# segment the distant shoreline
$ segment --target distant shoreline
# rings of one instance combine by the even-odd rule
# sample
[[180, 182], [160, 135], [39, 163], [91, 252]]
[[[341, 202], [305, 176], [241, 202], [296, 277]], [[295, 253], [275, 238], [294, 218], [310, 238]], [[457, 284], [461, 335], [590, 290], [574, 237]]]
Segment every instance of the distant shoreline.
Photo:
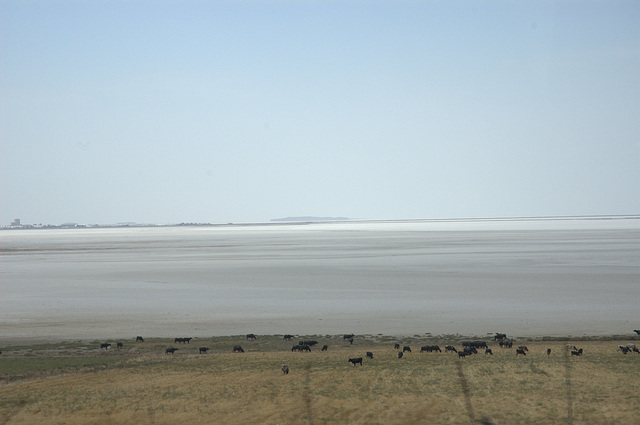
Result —
[[234, 227], [292, 225], [300, 225], [330, 223], [446, 223], [508, 222], [529, 221], [562, 221], [585, 220], [640, 220], [640, 214], [629, 214], [625, 215], [596, 215], [574, 216], [542, 216], [508, 217], [476, 217], [442, 218], [404, 219], [355, 219], [344, 217], [316, 217], [312, 216], [290, 217], [272, 219], [267, 222], [248, 222], [208, 223], [186, 222], [170, 224], [160, 224], [138, 223], [133, 222], [110, 224], [81, 224], [75, 223], [53, 224], [28, 224], [0, 226], [0, 230], [14, 230], [87, 229], [139, 228], [201, 227]]

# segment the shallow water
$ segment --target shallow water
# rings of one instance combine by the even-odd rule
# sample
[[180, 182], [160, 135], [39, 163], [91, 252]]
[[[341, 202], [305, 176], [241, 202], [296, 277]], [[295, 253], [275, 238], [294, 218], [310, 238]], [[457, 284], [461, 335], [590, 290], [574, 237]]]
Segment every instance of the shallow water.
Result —
[[482, 335], [499, 331], [521, 336], [630, 334], [640, 326], [640, 219], [617, 219], [358, 222], [232, 226], [93, 229], [12, 230], [0, 232], [0, 338], [119, 338], [135, 336], [207, 336], [252, 333], [263, 334], [337, 334], [341, 333], [406, 335], [445, 334]]

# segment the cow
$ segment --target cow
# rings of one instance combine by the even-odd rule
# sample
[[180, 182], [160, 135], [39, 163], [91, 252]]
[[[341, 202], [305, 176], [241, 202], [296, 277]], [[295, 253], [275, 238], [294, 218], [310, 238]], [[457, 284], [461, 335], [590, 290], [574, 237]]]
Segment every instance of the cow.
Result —
[[463, 348], [462, 352], [465, 352], [467, 355], [476, 354], [478, 353], [476, 348], [472, 346], [468, 346]]
[[471, 353], [467, 351], [463, 350], [464, 351], [458, 351], [457, 353], [459, 357], [459, 358], [463, 358], [469, 355], [471, 355]]
[[117, 344], [116, 345], [118, 350], [122, 349], [123, 347], [123, 343], [121, 342], [117, 342]]
[[425, 351], [429, 352], [433, 352], [438, 351], [436, 352], [441, 352], [441, 350], [439, 346], [437, 345], [433, 345], [429, 346], [424, 346], [420, 348], [420, 351], [421, 353]]
[[314, 340], [307, 340], [305, 341], [299, 341], [299, 345], [302, 345], [313, 346], [317, 344], [318, 344], [318, 342]]
[[634, 347], [633, 347], [632, 351], [640, 354], [640, 350], [638, 348]]
[[352, 338], [348, 338], [350, 339], [348, 340], [351, 345], [353, 344], [354, 340], [353, 336]]
[[499, 346], [505, 348], [512, 348], [513, 344], [513, 340], [511, 339], [504, 339], [506, 340], [502, 340], [499, 342]]
[[548, 356], [551, 354], [551, 348], [548, 348], [546, 352]]
[[210, 349], [207, 347], [199, 347], [199, 354], [206, 354], [206, 352]]
[[622, 353], [626, 355], [627, 353], [631, 352], [631, 349], [627, 346], [622, 345], [618, 345], [618, 349], [622, 351]]
[[410, 346], [404, 346], [402, 350], [404, 352], [411, 352], [411, 350]]
[[244, 352], [243, 348], [239, 345], [235, 345], [232, 351], [235, 353], [244, 353]]
[[108, 350], [111, 346], [111, 344], [109, 343], [101, 343], [100, 345], [100, 349], [103, 349]]
[[178, 337], [180, 338], [174, 338], [174, 343], [182, 343], [184, 342], [184, 338]]
[[638, 335], [640, 335], [640, 330], [636, 329], [638, 330], [634, 330], [634, 332]]
[[301, 345], [294, 345], [291, 350], [292, 352], [295, 351], [300, 351], [300, 349]]
[[299, 347], [299, 351], [302, 352], [304, 351], [311, 352], [311, 349], [309, 345], [300, 345]]
[[433, 352], [442, 352], [442, 351], [438, 345], [432, 345], [431, 348]]
[[529, 351], [527, 346], [522, 345], [517, 348], [524, 351]]
[[495, 341], [501, 341], [507, 338], [507, 335], [504, 333], [495, 333], [494, 340]]
[[328, 345], [323, 345], [322, 349], [320, 350], [323, 351], [327, 351], [328, 349]]
[[178, 350], [177, 348], [170, 347], [172, 348], [167, 348], [165, 351], [165, 355], [170, 354], [172, 354], [173, 355], [175, 351], [179, 351]]
[[144, 342], [144, 340], [142, 336], [137, 336], [136, 338], [136, 342]]
[[255, 340], [257, 339], [255, 335], [251, 333], [249, 334], [247, 334], [246, 337], [247, 340]]
[[355, 335], [353, 334], [344, 334], [343, 336], [343, 340], [348, 340], [354, 338]]
[[289, 334], [285, 334], [283, 337], [283, 340], [287, 340], [290, 341], [294, 336]]
[[403, 357], [403, 353], [402, 351], [398, 351], [398, 354], [397, 355], [399, 359]]
[[394, 349], [398, 350], [400, 349], [400, 345], [399, 343], [395, 343], [394, 345]]
[[371, 358], [369, 359], [373, 359], [373, 353], [371, 352], [366, 352], [366, 357]]
[[520, 354], [524, 355], [525, 357], [526, 355], [526, 354], [525, 350], [519, 348], [517, 349], [516, 350], [516, 356]]
[[445, 351], [448, 352], [457, 352], [456, 348], [455, 347], [451, 345], [447, 345], [445, 348]]
[[288, 365], [284, 364], [283, 364], [281, 369], [284, 375], [288, 374], [289, 373], [289, 369]]
[[572, 356], [581, 356], [583, 353], [583, 349], [581, 348], [577, 350], [572, 350], [571, 353]]
[[363, 361], [362, 357], [358, 357], [360, 358], [351, 358], [347, 361], [353, 364], [355, 367], [357, 364], [361, 364], [359, 365], [363, 366]]
[[485, 350], [485, 354], [488, 354], [493, 355], [493, 353], [491, 349], [490, 348], [486, 348]]

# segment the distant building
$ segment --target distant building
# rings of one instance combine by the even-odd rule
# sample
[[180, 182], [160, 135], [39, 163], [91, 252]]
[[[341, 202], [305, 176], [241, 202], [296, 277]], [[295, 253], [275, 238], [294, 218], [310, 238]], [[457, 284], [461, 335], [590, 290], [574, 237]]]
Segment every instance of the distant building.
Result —
[[12, 221], [11, 226], [21, 226], [21, 220], [18, 218], [17, 218]]

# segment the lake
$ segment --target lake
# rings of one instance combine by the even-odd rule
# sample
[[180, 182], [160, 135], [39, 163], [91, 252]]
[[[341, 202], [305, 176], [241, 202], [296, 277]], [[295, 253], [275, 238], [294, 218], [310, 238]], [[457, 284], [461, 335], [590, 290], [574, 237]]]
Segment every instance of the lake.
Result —
[[640, 327], [640, 218], [633, 217], [484, 220], [424, 220], [174, 227], [10, 230], [0, 231], [0, 343], [25, 339], [88, 339], [185, 336], [198, 337], [245, 334], [338, 334], [343, 333], [401, 335], [449, 334], [476, 335], [498, 332], [519, 336], [566, 336], [629, 334]]

